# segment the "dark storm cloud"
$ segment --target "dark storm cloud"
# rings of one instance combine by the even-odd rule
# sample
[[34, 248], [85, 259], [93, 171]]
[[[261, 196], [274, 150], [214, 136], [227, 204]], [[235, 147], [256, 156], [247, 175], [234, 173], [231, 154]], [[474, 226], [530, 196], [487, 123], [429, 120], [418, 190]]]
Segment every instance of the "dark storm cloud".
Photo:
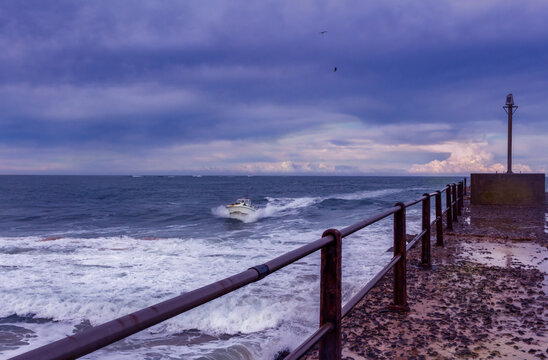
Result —
[[[220, 140], [249, 139], [273, 141], [284, 135], [349, 118], [377, 126], [406, 125], [405, 130], [389, 129], [375, 141], [388, 144], [428, 144], [456, 139], [479, 138], [488, 130], [483, 123], [505, 120], [500, 108], [507, 92], [514, 91], [529, 125], [515, 131], [530, 133], [548, 130], [543, 114], [548, 92], [543, 83], [548, 75], [548, 30], [544, 24], [548, 8], [543, 2], [473, 1], [452, 2], [438, 1], [364, 3], [360, 1], [274, 2], [87, 1], [4, 1], [0, 6], [0, 46], [5, 50], [0, 56], [0, 139], [4, 145], [44, 148], [50, 145], [72, 147], [95, 145], [124, 152], [142, 148]], [[413, 124], [444, 124], [439, 127], [414, 127]]]

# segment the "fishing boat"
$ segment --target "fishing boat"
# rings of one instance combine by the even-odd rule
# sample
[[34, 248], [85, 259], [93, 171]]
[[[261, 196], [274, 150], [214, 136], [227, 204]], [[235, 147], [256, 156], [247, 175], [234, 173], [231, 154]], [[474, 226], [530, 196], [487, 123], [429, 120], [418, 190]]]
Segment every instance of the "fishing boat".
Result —
[[245, 215], [250, 215], [256, 212], [256, 208], [251, 204], [251, 200], [247, 198], [241, 198], [236, 200], [237, 201], [232, 204], [226, 205], [226, 207], [230, 215], [234, 215], [238, 216]]

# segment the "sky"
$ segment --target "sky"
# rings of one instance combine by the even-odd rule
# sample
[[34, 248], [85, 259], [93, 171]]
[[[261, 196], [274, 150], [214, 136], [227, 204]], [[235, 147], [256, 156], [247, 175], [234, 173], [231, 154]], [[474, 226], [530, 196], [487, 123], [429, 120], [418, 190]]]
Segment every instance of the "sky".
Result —
[[513, 172], [546, 172], [548, 168], [548, 39], [548, 2], [544, 0], [507, 1], [503, 0], [333, 1], [216, 1], [140, 1], [83, 1], [1, 0], [0, 13], [0, 174], [42, 174], [359, 175], [448, 175], [506, 171], [507, 137], [507, 116], [503, 109], [506, 95], [512, 92], [518, 109], [513, 118]]

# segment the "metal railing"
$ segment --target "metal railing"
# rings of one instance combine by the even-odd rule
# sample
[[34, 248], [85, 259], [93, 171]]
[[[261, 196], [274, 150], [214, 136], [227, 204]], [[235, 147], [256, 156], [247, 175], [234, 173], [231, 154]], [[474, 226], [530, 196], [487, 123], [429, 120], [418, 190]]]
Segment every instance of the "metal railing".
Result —
[[[443, 246], [443, 216], [446, 215], [447, 228], [451, 230], [462, 211], [465, 188], [462, 181], [457, 184], [449, 184], [442, 189], [431, 193], [426, 193], [416, 200], [406, 203], [399, 202], [392, 207], [371, 217], [340, 230], [334, 229], [325, 230], [321, 238], [269, 261], [224, 279], [86, 330], [14, 357], [11, 359], [38, 359], [45, 360], [78, 358], [187, 311], [261, 279], [302, 258], [321, 249], [320, 312], [320, 326], [308, 339], [286, 356], [285, 360], [298, 359], [318, 342], [320, 359], [325, 360], [341, 360], [341, 321], [369, 292], [389, 270], [394, 269], [393, 301], [389, 309], [395, 311], [408, 311], [407, 297], [406, 254], [420, 239], [422, 244], [420, 266], [426, 269], [431, 268], [431, 234], [435, 224], [436, 246]], [[341, 296], [341, 281], [342, 239], [391, 215], [394, 215], [393, 258], [362, 289], [343, 306]], [[406, 237], [406, 209], [422, 202], [422, 231], [407, 244]], [[431, 197], [435, 198], [435, 219], [430, 221], [431, 208], [430, 201]], [[442, 192], [446, 192], [446, 208], [442, 209]]]

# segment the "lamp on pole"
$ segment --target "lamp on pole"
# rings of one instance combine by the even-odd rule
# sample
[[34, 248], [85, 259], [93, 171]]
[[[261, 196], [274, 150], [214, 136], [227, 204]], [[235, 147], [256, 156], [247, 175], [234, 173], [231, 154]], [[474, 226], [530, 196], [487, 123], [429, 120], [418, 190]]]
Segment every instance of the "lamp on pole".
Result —
[[506, 96], [506, 105], [502, 107], [508, 113], [508, 140], [507, 163], [507, 173], [512, 173], [511, 155], [512, 147], [512, 117], [513, 113], [517, 110], [518, 106], [514, 104], [513, 96], [511, 93]]

